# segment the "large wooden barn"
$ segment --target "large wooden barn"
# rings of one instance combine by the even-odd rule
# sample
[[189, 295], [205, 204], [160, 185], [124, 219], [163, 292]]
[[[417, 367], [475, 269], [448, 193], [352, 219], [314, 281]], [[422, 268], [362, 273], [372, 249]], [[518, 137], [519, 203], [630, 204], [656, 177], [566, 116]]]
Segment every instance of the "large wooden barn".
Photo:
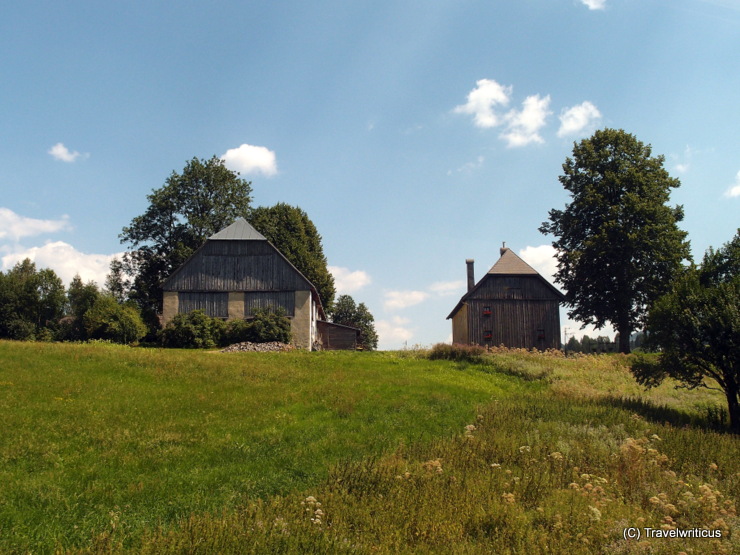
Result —
[[295, 268], [281, 252], [243, 218], [239, 218], [234, 223], [215, 234], [163, 283], [163, 319], [165, 324], [177, 314], [202, 309], [210, 316], [226, 319], [249, 318], [259, 309], [282, 307], [290, 318], [293, 342], [297, 347], [307, 349], [355, 349], [358, 330], [328, 322], [316, 288], [302, 273]]
[[474, 260], [467, 260], [468, 291], [461, 299], [447, 318], [452, 320], [453, 343], [487, 346], [503, 346], [511, 348], [544, 349], [560, 348], [560, 329], [559, 306], [565, 296], [511, 250], [505, 247], [500, 250], [501, 257], [481, 280], [476, 284], [474, 280]]

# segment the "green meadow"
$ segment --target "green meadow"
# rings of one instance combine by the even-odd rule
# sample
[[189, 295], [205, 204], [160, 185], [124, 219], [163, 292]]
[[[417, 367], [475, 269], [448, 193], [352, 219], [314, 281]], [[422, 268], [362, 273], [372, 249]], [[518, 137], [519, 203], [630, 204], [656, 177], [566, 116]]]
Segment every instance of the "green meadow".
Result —
[[[503, 350], [476, 364], [427, 359], [424, 351], [364, 353], [343, 352], [237, 353], [132, 348], [103, 344], [51, 344], [4, 342], [0, 342], [0, 552], [143, 553], [576, 553], [740, 553], [736, 505], [740, 489], [740, 439], [724, 431], [724, 401], [718, 392], [677, 390], [669, 383], [647, 393], [634, 383], [622, 356], [565, 357]], [[690, 528], [709, 529], [716, 538], [654, 538], [646, 530], [678, 531]], [[625, 528], [642, 529], [641, 538], [624, 539]]]

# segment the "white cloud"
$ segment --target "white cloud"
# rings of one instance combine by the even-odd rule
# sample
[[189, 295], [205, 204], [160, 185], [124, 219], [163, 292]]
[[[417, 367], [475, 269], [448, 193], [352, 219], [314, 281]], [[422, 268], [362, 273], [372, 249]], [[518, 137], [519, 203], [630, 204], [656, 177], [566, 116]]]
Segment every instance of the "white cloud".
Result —
[[604, 10], [606, 7], [606, 0], [581, 0], [581, 2], [591, 10]]
[[410, 322], [409, 318], [404, 318], [396, 316], [389, 320], [380, 320], [375, 323], [375, 327], [379, 337], [380, 349], [396, 349], [401, 347], [404, 343], [409, 341], [413, 336], [413, 331], [407, 327]]
[[334, 266], [328, 266], [328, 269], [334, 278], [337, 291], [340, 294], [347, 294], [355, 292], [361, 289], [372, 282], [371, 278], [367, 272], [361, 270], [351, 271], [347, 268]]
[[[51, 156], [57, 160], [63, 161], [68, 163], [72, 163], [84, 155], [77, 151], [71, 151], [62, 143], [60, 142], [51, 147], [51, 148], [48, 152]], [[88, 156], [86, 155], [84, 157]]]
[[62, 219], [56, 220], [43, 220], [24, 217], [17, 214], [8, 208], [0, 207], [0, 239], [10, 239], [16, 241], [23, 237], [33, 236], [45, 233], [51, 233], [63, 230], [70, 230], [71, 226], [66, 215], [62, 216]]
[[519, 256], [552, 284], [557, 286], [554, 281], [554, 275], [557, 270], [556, 249], [550, 245], [541, 245], [539, 246], [528, 246], [519, 251]]
[[585, 100], [583, 103], [563, 110], [559, 117], [561, 124], [557, 134], [558, 137], [577, 136], [591, 132], [596, 126], [602, 115], [593, 103]]
[[1, 257], [3, 271], [10, 269], [17, 263], [27, 258], [36, 263], [37, 269], [50, 268], [60, 277], [65, 285], [69, 284], [75, 275], [79, 274], [84, 282], [91, 280], [102, 286], [109, 271], [110, 263], [114, 257], [121, 258], [123, 253], [119, 253], [111, 255], [97, 254], [86, 254], [77, 250], [70, 244], [60, 241], [48, 242], [42, 246], [16, 250]]
[[492, 128], [502, 123], [501, 117], [494, 112], [494, 106], [504, 106], [508, 104], [512, 90], [512, 86], [504, 86], [493, 80], [487, 79], [481, 79], [476, 82], [476, 88], [471, 91], [468, 95], [466, 104], [458, 106], [454, 108], [454, 113], [459, 113], [473, 115], [475, 126], [483, 128]]
[[540, 95], [531, 95], [524, 100], [522, 110], [513, 110], [506, 114], [506, 118], [507, 126], [506, 131], [501, 134], [501, 138], [507, 141], [509, 147], [516, 147], [525, 146], [531, 143], [543, 143], [544, 141], [539, 134], [540, 129], [545, 125], [547, 117], [552, 113], [549, 109], [550, 100], [550, 96], [540, 97]]
[[455, 280], [457, 281], [439, 282], [434, 283], [428, 288], [431, 292], [440, 296], [450, 296], [455, 294], [460, 295], [464, 293], [467, 281], [463, 280]]
[[723, 195], [728, 198], [740, 197], [740, 170], [738, 172], [735, 179], [735, 183], [727, 189], [727, 190]]
[[406, 308], [421, 303], [429, 297], [429, 293], [421, 291], [386, 291], [385, 296], [384, 307], [386, 311], [396, 310]]
[[256, 146], [247, 144], [243, 144], [236, 148], [227, 150], [221, 157], [224, 161], [226, 166], [233, 171], [237, 171], [244, 174], [259, 173], [269, 177], [277, 174], [276, 156], [274, 152], [263, 146]]

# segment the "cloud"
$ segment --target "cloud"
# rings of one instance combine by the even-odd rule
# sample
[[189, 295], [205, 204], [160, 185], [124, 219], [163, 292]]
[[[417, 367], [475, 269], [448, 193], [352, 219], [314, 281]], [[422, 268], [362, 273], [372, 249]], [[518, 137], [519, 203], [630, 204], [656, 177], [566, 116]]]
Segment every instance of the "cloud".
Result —
[[372, 282], [371, 277], [366, 272], [361, 270], [351, 271], [347, 268], [334, 266], [328, 266], [328, 269], [334, 278], [337, 291], [340, 294], [347, 294], [355, 292], [361, 289]]
[[90, 155], [83, 155], [77, 151], [70, 151], [63, 143], [59, 142], [53, 146], [47, 151], [54, 159], [69, 163], [75, 162], [78, 158], [82, 157], [86, 157]]
[[484, 128], [491, 128], [500, 125], [502, 122], [501, 116], [497, 115], [493, 109], [496, 106], [504, 106], [509, 103], [512, 90], [512, 86], [504, 86], [493, 80], [487, 79], [481, 79], [476, 82], [476, 87], [468, 94], [466, 104], [458, 106], [454, 108], [454, 113], [470, 114], [474, 116], [474, 123], [477, 127]]
[[463, 280], [455, 280], [457, 281], [440, 282], [436, 282], [429, 286], [429, 290], [433, 293], [440, 296], [450, 296], [455, 294], [462, 295], [465, 289], [467, 281]]
[[583, 103], [563, 110], [559, 117], [561, 124], [557, 134], [558, 137], [577, 136], [588, 133], [594, 129], [597, 123], [601, 119], [601, 114], [594, 104], [588, 101], [584, 101]]
[[237, 171], [244, 174], [251, 174], [260, 173], [269, 177], [277, 174], [276, 156], [274, 152], [263, 146], [255, 146], [247, 144], [243, 144], [236, 148], [227, 150], [221, 157], [224, 161], [226, 166], [233, 171]]
[[394, 316], [390, 321], [386, 320], [380, 320], [375, 323], [375, 327], [379, 337], [379, 341], [382, 349], [387, 349], [398, 348], [404, 343], [410, 340], [413, 336], [413, 331], [406, 326], [411, 322], [408, 318]]
[[723, 195], [728, 198], [740, 197], [740, 170], [738, 172], [735, 179], [735, 183], [727, 189], [727, 190]]
[[[478, 169], [482, 166], [485, 160], [484, 156], [478, 156], [475, 162], [468, 162], [463, 165], [455, 170], [456, 173], [462, 173], [469, 174]], [[448, 170], [447, 175], [453, 175], [453, 170]]]
[[506, 131], [501, 134], [501, 138], [507, 142], [509, 147], [518, 147], [525, 146], [532, 143], [543, 143], [544, 141], [539, 134], [540, 129], [546, 124], [547, 117], [552, 113], [549, 109], [550, 100], [550, 96], [540, 97], [540, 95], [533, 95], [526, 98], [524, 102], [521, 110], [513, 110], [506, 114], [506, 118], [507, 126]]
[[541, 245], [539, 246], [528, 246], [519, 251], [519, 256], [528, 264], [536, 270], [552, 284], [555, 285], [554, 280], [554, 275], [557, 270], [556, 249], [550, 245]]
[[16, 241], [23, 237], [33, 236], [45, 233], [51, 233], [63, 230], [68, 230], [72, 228], [69, 223], [68, 216], [64, 215], [61, 220], [43, 220], [24, 217], [17, 214], [8, 208], [0, 207], [0, 239], [9, 239]]
[[589, 10], [604, 10], [606, 7], [606, 0], [581, 0], [582, 4], [583, 4], [589, 8]]
[[402, 309], [421, 303], [429, 297], [429, 293], [422, 291], [387, 291], [385, 294], [384, 309], [387, 311]]
[[121, 258], [123, 253], [109, 255], [101, 254], [86, 254], [77, 250], [70, 244], [60, 241], [48, 242], [42, 246], [16, 250], [0, 258], [3, 270], [9, 270], [17, 263], [27, 258], [36, 263], [37, 269], [50, 268], [60, 277], [65, 284], [69, 284], [75, 275], [79, 274], [84, 282], [91, 280], [102, 286], [109, 271], [110, 263], [114, 257]]

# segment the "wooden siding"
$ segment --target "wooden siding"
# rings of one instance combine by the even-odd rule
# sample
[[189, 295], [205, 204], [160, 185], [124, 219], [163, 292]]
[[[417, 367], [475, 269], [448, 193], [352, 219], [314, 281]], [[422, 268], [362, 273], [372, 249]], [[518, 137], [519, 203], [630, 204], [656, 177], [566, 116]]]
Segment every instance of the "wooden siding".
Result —
[[267, 241], [242, 241], [210, 240], [166, 282], [166, 289], [174, 291], [219, 291], [224, 292], [247, 291], [292, 291], [309, 289], [310, 285]]
[[188, 313], [194, 310], [204, 310], [208, 316], [222, 318], [228, 318], [228, 293], [192, 292], [180, 292], [178, 295], [178, 313]]
[[560, 348], [559, 300], [554, 292], [537, 276], [500, 276], [488, 275], [472, 297], [466, 300], [467, 305], [468, 341], [475, 344], [495, 346], [502, 345], [513, 348], [541, 349]]
[[286, 311], [286, 315], [292, 317], [295, 315], [295, 293], [292, 291], [276, 291], [274, 292], [249, 292], [245, 293], [244, 311], [244, 317], [252, 317], [257, 310], [274, 309], [281, 307]]
[[339, 325], [323, 321], [318, 321], [317, 325], [321, 343], [323, 350], [354, 350], [357, 346], [357, 339], [358, 331], [353, 328]]
[[498, 276], [489, 274], [484, 278], [484, 282], [478, 288], [473, 296], [476, 299], [499, 299], [546, 300], [558, 301], [559, 299], [552, 289], [538, 276]]

